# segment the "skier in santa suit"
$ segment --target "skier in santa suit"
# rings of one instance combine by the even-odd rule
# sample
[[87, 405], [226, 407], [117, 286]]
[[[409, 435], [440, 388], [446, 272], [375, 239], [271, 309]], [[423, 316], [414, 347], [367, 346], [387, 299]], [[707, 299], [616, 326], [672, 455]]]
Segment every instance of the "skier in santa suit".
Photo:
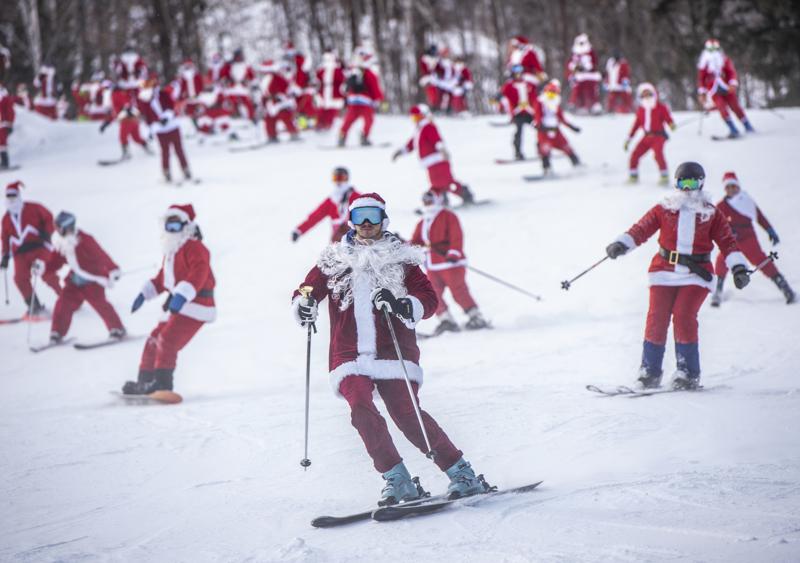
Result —
[[452, 109], [451, 105], [452, 103], [453, 92], [456, 82], [454, 63], [451, 57], [449, 48], [445, 47], [440, 50], [439, 60], [436, 69], [436, 82], [438, 89], [439, 104], [433, 109], [442, 112], [450, 113]]
[[221, 53], [216, 52], [212, 55], [207, 65], [207, 70], [204, 79], [204, 85], [206, 88], [213, 87], [222, 86], [222, 70], [225, 65], [225, 60]]
[[356, 120], [363, 119], [363, 128], [361, 136], [361, 146], [371, 146], [369, 135], [373, 124], [375, 111], [384, 97], [377, 74], [370, 67], [370, 58], [367, 54], [356, 52], [353, 57], [352, 64], [347, 73], [345, 82], [346, 102], [346, 110], [339, 134], [338, 146], [345, 146], [347, 135], [350, 128]]
[[[373, 392], [377, 389], [390, 416], [409, 441], [426, 454], [427, 448], [404, 377], [403, 367], [396, 353], [384, 311], [389, 313], [416, 402], [423, 375], [414, 328], [417, 322], [434, 314], [437, 304], [435, 291], [420, 267], [423, 253], [386, 231], [388, 220], [385, 201], [376, 193], [353, 197], [349, 210], [352, 229], [341, 242], [328, 245], [301, 285], [313, 288], [309, 298], [303, 298], [298, 290], [294, 292], [292, 306], [296, 321], [302, 326], [316, 321], [318, 303], [327, 297], [330, 320], [330, 380], [335, 393], [346, 400], [351, 410], [351, 421], [362, 439], [377, 471], [381, 473], [386, 483], [382, 491], [380, 504], [391, 504], [418, 498], [420, 493], [394, 444], [386, 423], [373, 402]], [[425, 430], [434, 453], [434, 463], [451, 478], [447, 492], [464, 496], [484, 491], [484, 484], [475, 474], [470, 465], [436, 422], [426, 411], [420, 410]]]
[[[758, 241], [753, 222], [755, 221], [767, 232], [770, 242], [774, 245], [779, 244], [779, 236], [750, 195], [742, 189], [735, 173], [730, 171], [724, 174], [723, 181], [726, 196], [717, 204], [717, 209], [727, 220], [732, 230], [738, 246], [749, 262], [754, 265], [759, 265], [768, 258]], [[787, 304], [795, 303], [796, 295], [784, 277], [778, 270], [772, 260], [762, 267], [761, 272], [773, 281], [784, 296]], [[716, 288], [712, 296], [711, 305], [717, 307], [721, 304], [723, 287], [728, 268], [722, 254], [717, 257], [715, 268], [718, 277]]]
[[456, 114], [461, 114], [468, 111], [466, 100], [467, 93], [471, 91], [473, 87], [473, 79], [471, 71], [467, 66], [464, 57], [460, 55], [455, 58], [453, 65], [454, 78], [451, 90], [451, 95], [450, 108]]
[[643, 155], [652, 150], [659, 169], [661, 185], [667, 185], [669, 181], [667, 164], [663, 152], [664, 144], [668, 140], [667, 127], [674, 131], [675, 125], [668, 107], [658, 100], [658, 93], [652, 84], [646, 82], [639, 85], [637, 89], [637, 96], [639, 103], [634, 123], [624, 144], [625, 151], [627, 151], [634, 136], [641, 127], [644, 134], [631, 153], [629, 164], [629, 183], [637, 183], [639, 178], [638, 169], [639, 161]]
[[709, 100], [718, 110], [729, 129], [729, 136], [733, 138], [739, 136], [739, 132], [730, 116], [729, 107], [741, 122], [747, 132], [755, 132], [753, 128], [740, 105], [737, 97], [738, 81], [738, 74], [731, 60], [723, 51], [718, 40], [711, 38], [706, 41], [697, 65], [698, 70], [697, 75], [698, 93], [700, 100], [701, 107], [706, 108], [709, 104]]
[[560, 150], [568, 156], [573, 166], [577, 166], [581, 163], [578, 157], [558, 127], [561, 123], [576, 133], [580, 133], [580, 128], [568, 122], [564, 116], [561, 106], [561, 90], [559, 80], [553, 79], [546, 84], [542, 93], [537, 98], [534, 107], [534, 122], [537, 129], [538, 152], [541, 158], [543, 167], [543, 173], [548, 176], [551, 172], [550, 156], [553, 149]]
[[459, 219], [453, 211], [446, 209], [445, 196], [431, 190], [423, 194], [423, 219], [416, 225], [410, 243], [426, 247], [425, 271], [437, 295], [439, 304], [435, 312], [440, 322], [433, 333], [437, 335], [447, 331], [458, 332], [460, 328], [450, 312], [444, 299], [444, 289], [449, 289], [455, 301], [469, 317], [465, 327], [469, 330], [481, 329], [489, 326], [481, 313], [466, 284], [466, 270], [467, 260], [463, 250], [463, 233]]
[[295, 101], [289, 92], [289, 83], [280, 71], [278, 65], [271, 60], [265, 60], [258, 69], [265, 74], [261, 82], [260, 87], [262, 94], [262, 103], [265, 110], [264, 115], [264, 121], [269, 143], [279, 143], [277, 132], [277, 122], [281, 122], [290, 134], [291, 140], [299, 140], [299, 135], [294, 122]]
[[106, 79], [105, 74], [101, 70], [93, 74], [90, 81], [80, 85], [78, 94], [83, 103], [78, 103], [79, 107], [78, 112], [90, 120], [99, 121], [104, 121], [109, 118], [112, 110], [110, 97], [111, 91], [111, 83]]
[[349, 202], [351, 197], [361, 195], [354, 188], [349, 180], [349, 171], [343, 167], [336, 167], [333, 172], [333, 180], [334, 186], [330, 196], [326, 199], [301, 223], [292, 231], [292, 242], [296, 242], [299, 238], [310, 230], [326, 217], [331, 218], [332, 231], [331, 242], [338, 242], [349, 230], [348, 220], [349, 210]]
[[121, 276], [119, 268], [90, 234], [76, 228], [76, 218], [73, 214], [62, 211], [55, 219], [56, 232], [53, 237], [53, 245], [55, 250], [53, 270], [57, 270], [66, 263], [70, 268], [61, 293], [54, 307], [51, 329], [50, 342], [54, 344], [60, 343], [66, 335], [70, 327], [73, 315], [85, 300], [98, 313], [109, 331], [109, 338], [120, 339], [127, 333], [116, 311], [106, 298], [104, 290], [112, 288]]
[[534, 86], [534, 94], [537, 89], [547, 78], [541, 63], [534, 47], [526, 37], [519, 35], [512, 38], [509, 42], [508, 54], [506, 66], [509, 71], [514, 67], [518, 65], [522, 67], [521, 79], [530, 83]]
[[513, 140], [515, 159], [523, 161], [525, 157], [522, 151], [522, 136], [525, 125], [533, 123], [534, 119], [534, 110], [536, 95], [536, 85], [523, 79], [524, 68], [518, 64], [512, 67], [510, 77], [503, 85], [501, 89], [501, 106], [508, 112], [515, 127], [515, 132]]
[[426, 50], [420, 58], [419, 63], [419, 84], [424, 90], [427, 103], [430, 107], [439, 107], [439, 90], [437, 84], [437, 69], [439, 61], [438, 54], [438, 49], [436, 45], [432, 43]]
[[117, 82], [118, 87], [128, 90], [131, 94], [136, 95], [139, 89], [140, 83], [147, 79], [148, 73], [147, 65], [137, 52], [133, 45], [128, 45], [120, 55], [115, 60], [113, 64], [113, 69]]
[[229, 101], [235, 108], [239, 108], [240, 105], [244, 106], [249, 119], [255, 122], [255, 107], [250, 95], [250, 85], [255, 81], [255, 75], [252, 68], [245, 62], [243, 51], [240, 47], [234, 51], [233, 59], [225, 63], [220, 72], [220, 77], [223, 83], [226, 87], [225, 93]]
[[57, 119], [57, 108], [58, 88], [55, 79], [55, 68], [48, 64], [42, 64], [34, 79], [34, 86], [37, 90], [33, 103], [34, 110], [38, 113], [53, 120]]
[[[208, 135], [213, 135], [230, 131], [232, 113], [228, 108], [220, 87], [214, 87], [209, 90], [201, 92], [198, 96], [198, 115], [193, 121], [196, 128], [201, 134]], [[239, 139], [235, 132], [229, 133], [229, 139], [234, 140]]]
[[16, 115], [14, 105], [14, 98], [0, 81], [0, 171], [6, 169], [10, 168], [10, 163], [8, 151], [8, 140], [13, 131], [13, 127]]
[[740, 289], [750, 283], [744, 257], [739, 251], [727, 220], [711, 203], [703, 188], [705, 173], [701, 165], [694, 162], [685, 162], [677, 168], [675, 176], [675, 191], [651, 209], [633, 226], [607, 247], [607, 255], [614, 259], [643, 244], [658, 231], [659, 250], [652, 259], [649, 269], [650, 287], [650, 302], [647, 317], [639, 382], [646, 388], [659, 387], [662, 376], [662, 365], [670, 318], [673, 322], [677, 369], [673, 382], [675, 388], [692, 390], [699, 387], [700, 375], [699, 342], [697, 314], [707, 295], [714, 285], [714, 272], [710, 257], [715, 243], [718, 246], [733, 274], [735, 286]]
[[31, 274], [37, 275], [59, 295], [61, 288], [52, 259], [53, 248], [50, 242], [54, 227], [52, 214], [48, 209], [39, 203], [23, 201], [21, 190], [24, 186], [20, 180], [7, 184], [5, 192], [7, 210], [2, 219], [2, 255], [0, 259], [0, 269], [7, 270], [12, 255], [14, 262], [14, 281], [29, 309], [34, 316], [45, 314], [45, 308], [34, 293], [31, 281]]
[[628, 61], [622, 55], [619, 50], [615, 50], [610, 58], [607, 60], [605, 70], [605, 86], [607, 93], [606, 105], [608, 113], [631, 113], [633, 104], [631, 84], [630, 83], [630, 69]]
[[321, 65], [316, 69], [316, 76], [318, 85], [317, 96], [317, 121], [316, 126], [317, 130], [327, 130], [331, 128], [336, 117], [344, 106], [344, 99], [343, 86], [345, 82], [345, 75], [341, 64], [333, 51], [329, 50], [323, 53]]
[[414, 134], [403, 147], [397, 150], [391, 158], [394, 162], [401, 156], [417, 149], [421, 166], [426, 168], [430, 183], [430, 189], [440, 194], [453, 193], [461, 198], [466, 205], [474, 203], [474, 198], [468, 186], [454, 179], [451, 169], [450, 156], [436, 126], [433, 122], [430, 110], [425, 104], [418, 104], [411, 108], [410, 115], [416, 129]]
[[283, 58], [290, 64], [290, 90], [295, 99], [299, 120], [302, 124], [301, 129], [308, 127], [308, 121], [316, 117], [316, 109], [314, 105], [315, 89], [311, 84], [311, 60], [296, 48], [290, 40], [284, 45]]
[[178, 72], [180, 80], [179, 94], [178, 98], [182, 106], [182, 113], [190, 117], [194, 117], [199, 109], [199, 104], [198, 97], [203, 90], [203, 80], [201, 75], [192, 61], [187, 59], [179, 68]]
[[566, 76], [571, 88], [570, 105], [579, 110], [598, 114], [601, 110], [599, 98], [599, 85], [602, 77], [598, 67], [597, 57], [586, 34], [579, 34], [574, 40], [571, 56], [567, 63]]
[[119, 140], [122, 151], [122, 159], [130, 158], [128, 147], [130, 139], [139, 144], [148, 154], [152, 153], [146, 141], [141, 137], [138, 105], [136, 100], [129, 90], [118, 86], [114, 86], [111, 93], [112, 117], [108, 118], [100, 127], [101, 134], [116, 120], [119, 124]]
[[163, 264], [157, 275], [146, 283], [132, 304], [132, 312], [136, 312], [147, 300], [153, 299], [166, 292], [168, 296], [164, 306], [164, 315], [146, 341], [140, 363], [137, 381], [127, 381], [123, 387], [123, 393], [137, 395], [173, 389], [173, 377], [178, 354], [204, 325], [216, 319], [216, 308], [214, 298], [215, 279], [210, 266], [210, 253], [202, 241], [202, 236], [195, 220], [196, 216], [192, 204], [171, 205], [166, 211], [162, 236]]
[[138, 94], [139, 100], [143, 103], [138, 105], [144, 115], [147, 122], [155, 133], [161, 150], [161, 156], [162, 172], [165, 180], [170, 183], [172, 179], [170, 168], [170, 152], [174, 150], [181, 166], [184, 176], [188, 180], [192, 178], [188, 163], [183, 148], [180, 127], [175, 111], [175, 103], [168, 89], [160, 87], [156, 76], [152, 74], [145, 83], [145, 87]]

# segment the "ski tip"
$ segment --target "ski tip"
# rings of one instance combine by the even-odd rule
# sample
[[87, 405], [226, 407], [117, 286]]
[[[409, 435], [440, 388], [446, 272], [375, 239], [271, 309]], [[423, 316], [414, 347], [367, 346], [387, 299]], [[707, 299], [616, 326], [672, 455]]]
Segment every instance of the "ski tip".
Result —
[[177, 404], [183, 402], [183, 397], [179, 394], [172, 391], [164, 390], [160, 390], [149, 394], [146, 396], [152, 399], [166, 404]]
[[335, 526], [338, 520], [338, 518], [330, 516], [319, 516], [321, 517], [314, 518], [311, 522], [311, 526], [317, 528], [326, 528]]

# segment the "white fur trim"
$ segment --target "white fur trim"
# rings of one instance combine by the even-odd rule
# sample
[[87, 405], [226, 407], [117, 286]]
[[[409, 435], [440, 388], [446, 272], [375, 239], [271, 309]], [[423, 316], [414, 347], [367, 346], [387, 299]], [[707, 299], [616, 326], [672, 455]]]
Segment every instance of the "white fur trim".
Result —
[[444, 156], [441, 152], [435, 152], [420, 159], [420, 165], [424, 168], [428, 168], [433, 166], [446, 160]]
[[215, 307], [211, 306], [202, 305], [192, 302], [186, 303], [178, 314], [203, 322], [212, 322], [216, 320], [217, 312]]
[[356, 208], [365, 207], [377, 207], [385, 210], [385, 204], [382, 202], [373, 198], [367, 197], [359, 197], [349, 205], [349, 212]]
[[711, 281], [707, 282], [697, 275], [690, 272], [684, 273], [674, 272], [662, 270], [648, 273], [649, 285], [654, 286], [679, 286], [696, 285], [707, 289], [713, 292], [716, 282], [716, 276], [713, 276]]
[[466, 259], [463, 259], [456, 262], [447, 262], [433, 263], [430, 259], [430, 255], [426, 264], [426, 271], [440, 271], [455, 268], [462, 267], [466, 267], [467, 263], [468, 263]]
[[[336, 396], [341, 397], [339, 390], [340, 383], [348, 376], [357, 375], [367, 376], [374, 380], [383, 380], [404, 379], [403, 367], [399, 360], [378, 360], [371, 356], [359, 355], [356, 360], [343, 363], [329, 372], [329, 380]], [[420, 366], [408, 360], [403, 360], [410, 380], [421, 386], [423, 382], [423, 371]]]
[[730, 269], [737, 265], [747, 266], [747, 261], [746, 263], [745, 257], [740, 251], [735, 251], [728, 254], [725, 259], [726, 266]]
[[[680, 254], [693, 254], [696, 221], [697, 217], [696, 212], [682, 207], [679, 213], [676, 237], [676, 251]], [[674, 264], [674, 272], [684, 274], [690, 271], [687, 266], [679, 264]]]
[[374, 311], [374, 307], [371, 296], [373, 290], [370, 277], [363, 272], [354, 272], [352, 279], [353, 311], [356, 324], [357, 348], [359, 356], [364, 355], [375, 356], [377, 348], [377, 335]]
[[626, 246], [628, 250], [632, 250], [638, 246], [633, 238], [629, 233], [625, 232], [618, 237], [614, 242], [621, 242]]
[[749, 218], [752, 221], [757, 219], [757, 207], [753, 199], [744, 191], [740, 189], [740, 192], [734, 196], [726, 199], [728, 204], [739, 213]]
[[408, 295], [408, 299], [411, 301], [412, 307], [412, 319], [407, 319], [401, 318], [401, 320], [407, 328], [414, 329], [417, 323], [421, 320], [424, 315], [424, 307], [419, 299], [412, 295]]
[[169, 207], [165, 216], [165, 218], [171, 216], [177, 216], [185, 222], [192, 222], [189, 216], [186, 212], [179, 208], [175, 207]]
[[184, 296], [187, 302], [193, 301], [197, 295], [197, 291], [195, 287], [189, 282], [184, 280], [177, 283], [172, 293]]
[[144, 296], [146, 300], [150, 300], [156, 298], [159, 294], [155, 286], [149, 279], [142, 288], [141, 291], [142, 295]]

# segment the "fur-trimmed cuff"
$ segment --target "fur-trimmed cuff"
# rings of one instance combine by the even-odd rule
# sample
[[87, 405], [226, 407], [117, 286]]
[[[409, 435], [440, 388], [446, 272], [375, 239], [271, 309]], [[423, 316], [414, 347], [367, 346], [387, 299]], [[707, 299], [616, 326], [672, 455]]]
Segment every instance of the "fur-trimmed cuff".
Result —
[[411, 329], [415, 328], [416, 324], [423, 318], [425, 312], [422, 304], [420, 300], [414, 296], [408, 294], [407, 298], [411, 302], [412, 306], [412, 318], [411, 320], [400, 317], [401, 320], [407, 328]]
[[152, 282], [153, 281], [149, 281], [142, 287], [141, 292], [143, 296], [144, 296], [146, 300], [151, 300], [158, 296], [158, 292], [155, 286]]
[[197, 291], [192, 284], [186, 281], [180, 281], [175, 287], [173, 294], [177, 294], [185, 297], [187, 302], [193, 301], [197, 295]]
[[739, 251], [735, 251], [728, 254], [725, 258], [725, 263], [729, 270], [730, 269], [737, 265], [747, 266], [746, 260], [743, 254]]
[[615, 240], [622, 243], [630, 250], [636, 248], [637, 246], [634, 239], [629, 233], [625, 232]]
[[449, 249], [447, 252], [447, 256], [454, 256], [459, 259], [463, 258], [463, 253], [460, 251], [456, 249]]

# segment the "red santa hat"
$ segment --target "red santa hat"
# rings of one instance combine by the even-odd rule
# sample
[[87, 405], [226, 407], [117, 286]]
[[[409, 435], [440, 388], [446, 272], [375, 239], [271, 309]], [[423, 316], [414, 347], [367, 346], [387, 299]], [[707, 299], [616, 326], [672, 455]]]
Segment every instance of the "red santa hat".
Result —
[[644, 83], [639, 84], [637, 88], [637, 97], [641, 97], [644, 91], [649, 91], [655, 97], [657, 97], [657, 91], [655, 87], [652, 83], [646, 82], [642, 82]]
[[186, 222], [193, 222], [196, 216], [195, 212], [191, 204], [172, 204], [167, 210], [165, 216], [169, 217], [172, 216], [176, 216]]
[[724, 173], [723, 178], [723, 185], [726, 186], [732, 184], [738, 186], [740, 185], [738, 179], [734, 171], [729, 171]]
[[[354, 209], [364, 207], [376, 207], [384, 211], [384, 218], [382, 222], [382, 229], [387, 230], [389, 223], [389, 219], [385, 212], [386, 206], [385, 200], [378, 194], [373, 192], [359, 195], [354, 194], [350, 196], [348, 212]], [[354, 226], [349, 220], [348, 223], [352, 229]]]
[[518, 35], [513, 37], [512, 37], [511, 41], [512, 45], [516, 46], [521, 45], [525, 45], [529, 44], [529, 41], [526, 36]]
[[259, 67], [259, 71], [266, 73], [272, 73], [276, 72], [280, 69], [273, 59], [267, 59], [262, 61]]
[[425, 104], [417, 104], [412, 106], [408, 114], [413, 117], [419, 117], [424, 118], [429, 116], [431, 112], [429, 106]]
[[21, 195], [21, 191], [24, 186], [22, 181], [15, 181], [7, 184], [5, 192], [6, 197], [18, 197]]

